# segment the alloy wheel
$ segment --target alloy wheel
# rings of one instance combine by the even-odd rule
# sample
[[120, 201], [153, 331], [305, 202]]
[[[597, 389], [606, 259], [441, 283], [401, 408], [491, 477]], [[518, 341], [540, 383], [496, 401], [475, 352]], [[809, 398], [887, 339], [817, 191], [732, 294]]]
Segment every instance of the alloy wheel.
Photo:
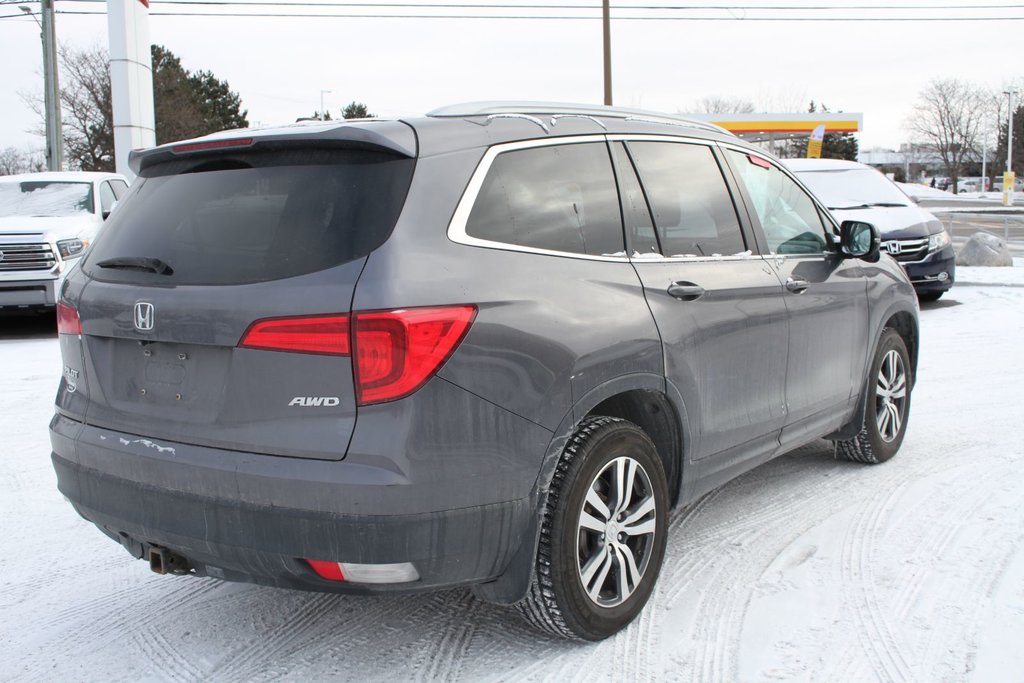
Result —
[[656, 519], [656, 503], [650, 479], [640, 463], [627, 455], [610, 460], [592, 480], [580, 511], [577, 527], [578, 546], [577, 553], [578, 575], [588, 598], [600, 607], [614, 607], [626, 601], [638, 587], [648, 566], [655, 547]]
[[903, 424], [907, 392], [907, 377], [902, 356], [893, 348], [887, 352], [883, 359], [878, 373], [876, 393], [876, 422], [880, 438], [887, 443], [893, 442], [900, 433]]

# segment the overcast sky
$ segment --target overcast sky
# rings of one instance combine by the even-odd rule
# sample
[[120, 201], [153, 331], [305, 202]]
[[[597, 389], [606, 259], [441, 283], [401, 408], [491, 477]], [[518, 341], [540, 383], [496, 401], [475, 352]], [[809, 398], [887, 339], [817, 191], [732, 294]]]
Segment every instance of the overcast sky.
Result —
[[[150, 16], [151, 40], [172, 50], [189, 70], [209, 69], [239, 93], [251, 123], [280, 123], [311, 115], [319, 106], [321, 89], [328, 109], [335, 115], [351, 100], [365, 102], [376, 115], [417, 114], [448, 103], [488, 99], [526, 99], [598, 103], [602, 102], [601, 21], [208, 17]], [[1024, 63], [1020, 43], [1024, 21], [841, 22], [751, 21], [754, 16], [781, 16], [781, 11], [734, 10], [691, 12], [693, 16], [737, 16], [723, 21], [612, 21], [614, 104], [671, 112], [693, 110], [701, 97], [718, 96], [748, 99], [761, 109], [805, 111], [809, 99], [826, 103], [832, 111], [861, 112], [865, 118], [860, 147], [895, 147], [909, 138], [905, 128], [917, 95], [930, 79], [956, 77], [1003, 90], [1012, 80], [1024, 86]], [[40, 30], [30, 17], [0, 20], [0, 62], [4, 68], [0, 93], [0, 147], [43, 147], [43, 139], [30, 132], [38, 123], [19, 93], [42, 92]], [[106, 17], [58, 14], [58, 40], [76, 47], [107, 44]], [[839, 9], [813, 16], [1024, 17], [1024, 6], [1020, 9], [911, 11]], [[882, 6], [880, 0], [732, 0], [746, 5]], [[898, 0], [899, 4], [935, 7], [972, 4], [970, 0]], [[58, 10], [103, 10], [103, 3], [57, 0]], [[39, 3], [2, 0], [0, 14], [16, 13], [18, 3], [37, 8]], [[613, 7], [670, 4], [669, 0], [613, 2]], [[351, 8], [310, 9], [274, 8], [279, 11], [353, 12]], [[595, 0], [552, 0], [551, 4], [600, 4]], [[181, 8], [153, 0], [153, 12]], [[505, 14], [538, 14], [541, 10], [505, 10]], [[502, 0], [507, 3], [540, 4], [539, 0]], [[212, 8], [216, 11], [243, 11], [238, 6]], [[616, 14], [651, 14], [622, 8]], [[692, 4], [722, 4], [711, 0], [692, 0]], [[581, 12], [599, 18], [598, 9]]]

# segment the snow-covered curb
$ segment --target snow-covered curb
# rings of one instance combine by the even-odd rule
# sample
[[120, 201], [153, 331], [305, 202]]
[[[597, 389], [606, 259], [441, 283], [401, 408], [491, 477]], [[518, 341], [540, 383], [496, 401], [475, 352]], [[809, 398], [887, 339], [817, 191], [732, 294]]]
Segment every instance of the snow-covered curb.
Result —
[[956, 270], [956, 286], [999, 286], [1024, 287], [1024, 258], [1017, 257], [1013, 259], [1014, 267], [974, 267], [958, 266]]

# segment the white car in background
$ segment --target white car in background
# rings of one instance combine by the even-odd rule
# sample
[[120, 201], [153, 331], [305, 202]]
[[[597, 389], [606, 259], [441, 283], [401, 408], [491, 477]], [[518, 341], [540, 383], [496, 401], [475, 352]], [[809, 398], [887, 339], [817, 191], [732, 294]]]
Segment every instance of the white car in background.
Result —
[[0, 176], [0, 311], [37, 310], [53, 310], [57, 286], [63, 276], [92, 240], [117, 201], [128, 191], [128, 180], [123, 176], [110, 173], [86, 172], [48, 172], [5, 176]]

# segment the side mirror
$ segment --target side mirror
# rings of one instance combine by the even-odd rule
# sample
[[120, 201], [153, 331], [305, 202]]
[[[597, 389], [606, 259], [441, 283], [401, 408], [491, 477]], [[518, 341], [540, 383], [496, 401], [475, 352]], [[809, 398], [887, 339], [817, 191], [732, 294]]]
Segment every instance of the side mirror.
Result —
[[840, 227], [840, 247], [842, 254], [846, 257], [863, 259], [870, 262], [878, 262], [880, 255], [880, 235], [876, 227], [869, 223], [858, 221], [843, 221]]

